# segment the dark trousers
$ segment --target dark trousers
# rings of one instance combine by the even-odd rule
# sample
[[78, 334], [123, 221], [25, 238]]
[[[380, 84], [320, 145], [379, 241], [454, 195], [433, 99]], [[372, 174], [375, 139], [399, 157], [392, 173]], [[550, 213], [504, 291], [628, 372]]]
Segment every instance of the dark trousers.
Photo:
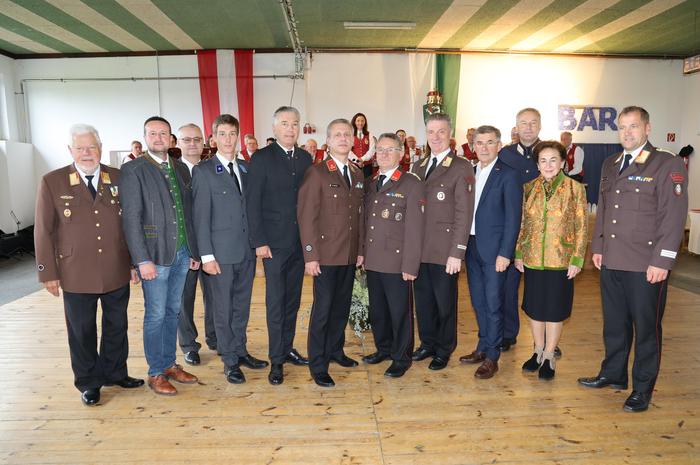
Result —
[[219, 264], [222, 273], [215, 275], [204, 274], [211, 291], [211, 301], [216, 334], [217, 346], [226, 369], [238, 365], [240, 357], [247, 355], [247, 327], [249, 319], [252, 290], [256, 263], [254, 258], [244, 260], [238, 264]]
[[613, 270], [602, 266], [600, 281], [604, 322], [603, 333], [605, 348], [605, 357], [602, 363], [600, 375], [619, 381], [626, 381], [628, 377], [628, 361], [633, 339], [635, 343], [635, 353], [632, 371], [633, 389], [637, 391], [649, 392], [653, 390], [659, 371], [662, 345], [662, 328], [661, 324], [666, 302], [668, 279], [660, 283], [651, 284], [646, 281], [646, 272], [636, 272]]
[[448, 358], [456, 347], [457, 339], [457, 285], [458, 273], [451, 275], [446, 273], [444, 264], [421, 263], [418, 277], [414, 282], [414, 289], [419, 335], [421, 342], [421, 347], [435, 351], [436, 355], [442, 358]]
[[[74, 293], [63, 291], [64, 306], [72, 368], [74, 373], [74, 384], [78, 390], [83, 391], [93, 388], [98, 388], [107, 383], [120, 380], [127, 376], [128, 339], [127, 334], [128, 325], [127, 318], [127, 310], [130, 293], [129, 284], [105, 294], [94, 294]], [[97, 328], [96, 317], [98, 299], [101, 303], [102, 311], [102, 331], [99, 354], [97, 348]]]
[[355, 264], [339, 266], [321, 266], [321, 275], [314, 277], [313, 300], [308, 332], [308, 346], [309, 366], [312, 374], [327, 372], [331, 358], [341, 358], [344, 354], [345, 330], [349, 315], [355, 269]]
[[197, 340], [198, 332], [194, 319], [194, 307], [197, 284], [198, 279], [203, 295], [204, 311], [204, 320], [205, 340], [208, 347], [212, 349], [216, 349], [216, 336], [213, 317], [213, 312], [211, 308], [211, 297], [207, 282], [204, 278], [205, 273], [199, 270], [189, 270], [187, 276], [183, 293], [182, 306], [178, 320], [178, 339], [181, 350], [185, 353], [192, 351], [198, 352], [202, 346]]
[[485, 262], [478, 253], [475, 236], [470, 236], [467, 247], [466, 258], [467, 280], [470, 293], [471, 302], [475, 312], [479, 329], [479, 339], [476, 350], [485, 353], [487, 358], [496, 361], [500, 358], [500, 348], [503, 338], [504, 316], [504, 293], [507, 276], [507, 271], [501, 272], [496, 272], [494, 263]]
[[412, 287], [410, 281], [404, 281], [401, 274], [367, 271], [367, 282], [369, 294], [369, 315], [376, 348], [379, 353], [390, 355], [392, 360], [410, 366], [413, 347], [413, 310]]
[[263, 260], [266, 279], [266, 314], [269, 339], [269, 357], [272, 364], [281, 364], [285, 362], [287, 356], [292, 349], [295, 335], [297, 316], [299, 308], [304, 275], [304, 268], [303, 253], [300, 245], [295, 247], [281, 249], [271, 248], [272, 258]]
[[503, 339], [514, 339], [518, 336], [520, 327], [519, 316], [518, 296], [521, 273], [515, 267], [512, 262], [505, 272], [505, 289], [504, 312]]

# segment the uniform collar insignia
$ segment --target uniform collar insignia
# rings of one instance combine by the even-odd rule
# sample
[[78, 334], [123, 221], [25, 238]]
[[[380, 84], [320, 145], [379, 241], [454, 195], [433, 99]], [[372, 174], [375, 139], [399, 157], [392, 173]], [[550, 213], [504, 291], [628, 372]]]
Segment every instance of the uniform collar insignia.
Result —
[[101, 180], [103, 184], [111, 184], [111, 180], [108, 172], [104, 171], [99, 172], [101, 176]]
[[329, 158], [326, 162], [327, 167], [330, 173], [338, 170], [338, 168], [336, 164], [333, 160]]
[[420, 167], [425, 167], [430, 157], [428, 157], [426, 156], [423, 160], [421, 164], [420, 163]]
[[642, 150], [639, 155], [634, 159], [635, 163], [637, 163], [642, 164], [646, 162], [650, 154], [650, 151], [646, 150]]
[[614, 164], [616, 164], [620, 162], [623, 157], [625, 152], [623, 152], [625, 151], [621, 152], [617, 159], [615, 160]]
[[391, 181], [395, 182], [399, 180], [402, 175], [401, 171], [398, 169], [396, 169], [392, 175], [390, 179]]
[[70, 186], [75, 186], [80, 184], [80, 177], [76, 170], [75, 172], [70, 173], [69, 176], [69, 180]]
[[223, 173], [224, 169], [223, 165], [222, 165], [219, 163], [217, 163], [216, 168], [216, 173], [218, 174]]
[[452, 162], [452, 157], [449, 155], [447, 155], [443, 161], [441, 165], [446, 168], [449, 168]]

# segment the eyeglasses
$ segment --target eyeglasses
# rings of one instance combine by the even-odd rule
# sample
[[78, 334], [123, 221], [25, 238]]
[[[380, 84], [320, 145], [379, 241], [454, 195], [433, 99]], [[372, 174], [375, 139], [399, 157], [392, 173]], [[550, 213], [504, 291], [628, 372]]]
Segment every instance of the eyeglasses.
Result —
[[376, 151], [377, 154], [382, 154], [386, 153], [389, 154], [393, 152], [401, 152], [402, 150], [401, 148], [395, 147], [393, 148], [377, 148]]
[[201, 143], [203, 142], [203, 138], [199, 137], [193, 137], [195, 138], [187, 137], [183, 137], [179, 140], [186, 144], [189, 144], [193, 142], [196, 143]]
[[97, 151], [99, 147], [95, 145], [92, 145], [88, 146], [82, 146], [76, 147], [72, 146], [71, 149], [76, 152], [80, 154], [88, 152], [95, 152]]

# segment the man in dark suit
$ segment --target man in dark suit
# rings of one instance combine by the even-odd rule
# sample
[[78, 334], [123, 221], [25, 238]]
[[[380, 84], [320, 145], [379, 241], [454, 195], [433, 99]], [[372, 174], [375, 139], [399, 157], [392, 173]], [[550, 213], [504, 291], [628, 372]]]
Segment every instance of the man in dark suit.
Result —
[[314, 300], [309, 324], [308, 339], [309, 366], [314, 381], [321, 387], [331, 387], [335, 383], [328, 373], [328, 367], [331, 360], [345, 367], [353, 367], [359, 364], [344, 354], [345, 330], [349, 316], [355, 268], [363, 263], [363, 243], [364, 223], [363, 219], [364, 179], [362, 171], [347, 160], [354, 142], [353, 126], [347, 119], [337, 119], [328, 124], [327, 141], [329, 148], [329, 156], [323, 163], [312, 166], [307, 172], [299, 192], [298, 220], [304, 255], [306, 273], [314, 277]]
[[[119, 193], [119, 170], [100, 164], [101, 144], [98, 133], [92, 126], [80, 124], [70, 127], [71, 143], [68, 147], [75, 163], [49, 173], [42, 178], [37, 197], [34, 233], [36, 258], [39, 280], [52, 295], [58, 297], [62, 287], [69, 346], [75, 386], [81, 393], [82, 402], [86, 405], [96, 405], [100, 399], [100, 387], [115, 384], [128, 389], [143, 386], [143, 380], [130, 377], [127, 371], [128, 344], [127, 331], [127, 309], [130, 293], [129, 281], [138, 283], [138, 277], [130, 265], [130, 259], [121, 226], [121, 209]], [[102, 335], [98, 354], [96, 315], [98, 299], [102, 307]]]
[[191, 181], [188, 168], [180, 161], [169, 156], [168, 151], [171, 133], [170, 123], [155, 115], [144, 122], [144, 135], [148, 150], [143, 156], [125, 165], [122, 171], [122, 186], [123, 228], [133, 263], [137, 266], [142, 283], [144, 298], [144, 350], [148, 365], [148, 385], [155, 393], [163, 395], [174, 395], [178, 392], [169, 380], [190, 384], [197, 382], [197, 377], [185, 371], [176, 362], [177, 328], [184, 286], [188, 269], [198, 268], [199, 264], [192, 221]]
[[687, 173], [682, 158], [656, 148], [647, 141], [651, 128], [648, 112], [639, 106], [625, 107], [618, 117], [619, 138], [624, 152], [606, 159], [602, 167], [598, 208], [592, 242], [593, 264], [601, 270], [600, 279], [603, 312], [605, 356], [598, 375], [590, 378], [581, 378], [577, 381], [586, 387], [599, 388], [610, 386], [616, 389], [628, 389], [628, 361], [633, 339], [635, 344], [634, 362], [632, 372], [633, 390], [622, 407], [629, 412], [640, 412], [648, 409], [659, 371], [662, 345], [662, 320], [665, 308], [669, 272], [675, 263], [685, 226], [688, 206]]
[[426, 201], [424, 207], [425, 232], [423, 242], [420, 270], [414, 286], [418, 327], [421, 344], [412, 357], [416, 362], [433, 356], [429, 369], [440, 370], [446, 367], [457, 342], [457, 278], [467, 246], [467, 237], [471, 224], [474, 205], [474, 170], [466, 159], [456, 156], [449, 146], [452, 127], [449, 115], [436, 113], [428, 117], [426, 125], [427, 139], [432, 153], [421, 162], [414, 164], [412, 170], [424, 183]]
[[271, 368], [268, 379], [271, 384], [278, 385], [283, 382], [283, 364], [288, 361], [296, 365], [308, 365], [308, 360], [300, 355], [293, 345], [304, 274], [304, 263], [297, 221], [297, 195], [305, 172], [312, 163], [312, 157], [307, 152], [296, 147], [299, 131], [300, 112], [292, 107], [279, 107], [273, 115], [273, 131], [276, 141], [257, 151], [251, 160], [246, 197], [250, 242], [256, 250], [256, 256], [262, 258], [266, 279], [266, 304]]
[[[191, 365], [199, 365], [201, 361], [199, 354], [200, 344], [196, 339], [198, 335], [197, 327], [194, 320], [194, 306], [198, 279], [200, 282], [203, 295], [205, 343], [212, 350], [217, 350], [216, 337], [213, 318], [213, 310], [211, 302], [211, 295], [208, 285], [204, 280], [201, 269], [194, 270], [190, 269], [187, 275], [182, 298], [182, 307], [178, 321], [178, 342], [183, 353], [185, 362]], [[182, 152], [181, 160], [187, 167], [191, 176], [194, 168], [200, 162], [204, 147], [204, 137], [200, 128], [196, 124], [190, 123], [182, 126], [178, 129], [178, 147]]]
[[238, 160], [236, 151], [239, 132], [239, 121], [231, 115], [223, 114], [214, 119], [213, 130], [218, 149], [215, 156], [199, 164], [193, 171], [194, 224], [198, 247], [206, 280], [210, 286], [218, 348], [222, 359], [227, 380], [231, 383], [238, 384], [246, 382], [240, 364], [255, 369], [267, 367], [267, 362], [255, 358], [248, 354], [246, 346], [246, 335], [255, 269], [255, 257], [249, 241], [247, 216], [245, 204], [246, 183], [248, 166], [244, 160]]
[[366, 190], [365, 207], [366, 226], [365, 231], [365, 257], [364, 266], [367, 271], [371, 326], [377, 351], [362, 358], [367, 364], [376, 364], [390, 357], [393, 362], [384, 374], [389, 377], [401, 377], [410, 368], [413, 349], [413, 282], [417, 277], [421, 259], [421, 248], [416, 244], [422, 244], [424, 225], [422, 207], [425, 202], [423, 184], [413, 173], [407, 173], [400, 169], [400, 162], [404, 156], [404, 148], [398, 135], [389, 132], [379, 136], [376, 146], [376, 158], [379, 170]]
[[481, 363], [474, 376], [481, 379], [491, 378], [498, 370], [498, 360], [500, 356], [504, 322], [505, 272], [513, 258], [520, 227], [522, 204], [522, 186], [518, 172], [498, 160], [498, 151], [502, 148], [500, 131], [492, 126], [481, 126], [476, 130], [475, 147], [479, 162], [476, 169], [476, 205], [466, 253], [466, 262], [468, 283], [472, 305], [476, 313], [479, 330], [479, 340], [475, 351], [459, 359], [465, 363]]
[[[533, 149], [539, 141], [539, 133], [541, 129], [541, 116], [538, 110], [534, 108], [525, 108], [516, 113], [516, 128], [519, 142], [503, 147], [499, 154], [499, 160], [515, 170], [519, 173], [522, 185], [536, 178], [539, 174], [536, 161], [532, 154]], [[501, 347], [501, 351], [508, 351], [511, 346], [516, 344], [520, 326], [519, 317], [519, 303], [518, 294], [521, 274], [511, 262], [506, 272], [504, 311], [505, 317], [503, 328], [504, 333]], [[561, 352], [557, 346], [555, 356], [560, 356]]]

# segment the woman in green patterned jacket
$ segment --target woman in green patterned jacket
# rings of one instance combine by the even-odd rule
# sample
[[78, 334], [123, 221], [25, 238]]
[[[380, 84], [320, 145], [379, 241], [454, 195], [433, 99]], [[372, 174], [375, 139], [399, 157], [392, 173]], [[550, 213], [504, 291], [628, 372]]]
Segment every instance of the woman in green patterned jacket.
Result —
[[552, 379], [555, 373], [554, 352], [560, 339], [564, 321], [570, 316], [573, 300], [573, 278], [582, 270], [587, 240], [587, 207], [585, 189], [582, 184], [564, 175], [562, 169], [566, 156], [566, 149], [557, 141], [542, 141], [534, 148], [533, 155], [537, 161], [541, 176], [525, 184], [521, 227], [515, 254], [515, 267], [524, 274], [524, 292], [522, 308], [530, 318], [535, 349], [532, 356], [523, 366], [523, 370], [531, 372], [539, 370], [539, 379]]

